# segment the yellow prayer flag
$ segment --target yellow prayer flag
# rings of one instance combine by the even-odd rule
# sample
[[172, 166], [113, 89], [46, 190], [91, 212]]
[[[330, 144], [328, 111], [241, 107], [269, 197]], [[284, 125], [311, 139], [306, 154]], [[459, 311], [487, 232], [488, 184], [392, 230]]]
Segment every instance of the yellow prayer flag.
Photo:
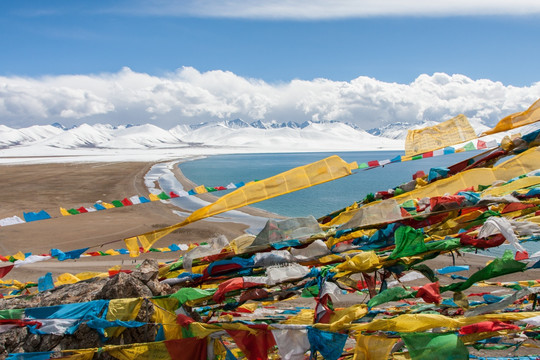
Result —
[[410, 156], [444, 148], [453, 145], [477, 138], [476, 134], [465, 115], [461, 114], [460, 115], [436, 125], [415, 130], [409, 130], [407, 134], [405, 145], [405, 152], [406, 156]]
[[112, 256], [116, 255], [120, 255], [121, 254], [117, 251], [113, 249], [109, 249], [105, 251], [104, 252], [104, 253]]
[[11, 256], [17, 260], [21, 260], [21, 261], [25, 259], [25, 254], [20, 251], [15, 254]]
[[70, 216], [71, 214], [64, 208], [60, 207], [60, 211], [62, 216]]
[[[370, 271], [381, 267], [382, 265], [377, 254], [373, 251], [365, 251], [356, 255], [352, 258], [347, 257], [347, 260], [340, 264], [336, 266], [336, 270], [340, 272], [346, 272], [350, 271], [357, 272], [370, 272]], [[339, 274], [335, 276], [341, 276]]]
[[128, 252], [129, 250], [130, 257], [136, 257], [140, 254], [138, 242], [136, 237], [132, 237], [130, 238], [124, 239]]
[[[178, 339], [182, 338], [182, 333], [181, 326], [176, 323], [176, 314], [168, 309], [163, 308], [162, 304], [168, 307], [168, 304], [160, 302], [161, 299], [149, 299], [154, 305], [154, 312], [152, 316], [152, 320], [156, 323], [163, 324], [164, 335], [166, 340]], [[176, 302], [176, 306], [178, 305], [178, 301], [175, 298]]]
[[164, 342], [156, 342], [152, 343], [144, 343], [134, 344], [128, 347], [114, 345], [104, 346], [102, 349], [115, 358], [121, 360], [171, 360], [171, 357]]
[[521, 312], [517, 313], [503, 313], [489, 314], [467, 317], [452, 317], [436, 314], [408, 314], [400, 315], [396, 317], [387, 319], [380, 319], [374, 320], [368, 323], [356, 324], [351, 324], [351, 330], [358, 331], [384, 331], [409, 332], [419, 332], [424, 331], [438, 327], [443, 327], [449, 329], [456, 329], [468, 325], [488, 320], [513, 321], [539, 316], [540, 312]]
[[495, 196], [503, 196], [507, 194], [510, 194], [515, 191], [519, 189], [527, 188], [535, 185], [540, 184], [540, 176], [528, 176], [530, 177], [525, 177], [503, 185], [501, 186], [492, 187], [487, 189], [482, 192], [482, 196], [488, 196], [486, 195]]
[[92, 349], [70, 350], [64, 350], [62, 351], [69, 354], [65, 355], [57, 359], [72, 360], [92, 360], [94, 356], [98, 349], [94, 348]]
[[[127, 299], [114, 299], [110, 300], [106, 316], [106, 320], [111, 321], [117, 320], [126, 321], [130, 321], [135, 320], [140, 310], [142, 304], [143, 298], [129, 298]], [[108, 337], [114, 337], [119, 335], [126, 329], [123, 327], [111, 327], [105, 329], [105, 335]]]
[[109, 203], [103, 202], [100, 204], [107, 209], [111, 209], [116, 207], [115, 206]]
[[200, 185], [200, 186], [194, 188], [194, 191], [198, 194], [206, 193], [207, 191], [206, 187], [204, 185]]
[[369, 336], [359, 334], [356, 339], [356, 345], [353, 360], [370, 360], [387, 359], [389, 355], [392, 348], [399, 339], [397, 338], [389, 338], [382, 336], [377, 336], [373, 335]]
[[58, 286], [68, 284], [73, 284], [78, 282], [82, 280], [78, 278], [78, 277], [72, 274], [68, 273], [63, 273], [57, 277], [57, 282], [55, 282], [55, 286]]
[[146, 252], [155, 242], [177, 229], [196, 221], [258, 202], [306, 188], [350, 175], [352, 170], [359, 166], [354, 162], [350, 164], [335, 155], [325, 159], [289, 170], [269, 178], [248, 184], [220, 198], [215, 202], [195, 211], [181, 223], [143, 234], [125, 240], [131, 256], [138, 256], [138, 250], [132, 252], [130, 246], [134, 249], [137, 238]]
[[283, 324], [294, 324], [307, 325], [311, 325], [313, 324], [314, 316], [314, 310], [312, 309], [301, 309], [299, 313], [298, 314], [291, 317], [284, 321], [283, 320]]
[[157, 195], [153, 194], [149, 194], [149, 200], [152, 201], [157, 201], [161, 200]]
[[531, 105], [527, 110], [509, 115], [502, 119], [497, 123], [495, 127], [481, 134], [481, 136], [493, 134], [509, 130], [526, 125], [536, 122], [540, 120], [540, 99], [539, 99]]

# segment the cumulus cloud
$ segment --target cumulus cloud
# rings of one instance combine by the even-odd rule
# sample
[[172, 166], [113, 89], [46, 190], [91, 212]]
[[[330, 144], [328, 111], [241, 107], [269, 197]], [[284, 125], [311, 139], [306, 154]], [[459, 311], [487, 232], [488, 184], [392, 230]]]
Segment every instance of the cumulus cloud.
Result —
[[397, 122], [441, 121], [462, 113], [474, 120], [481, 121], [490, 126], [508, 114], [523, 110], [540, 97], [540, 82], [524, 87], [509, 86], [486, 79], [474, 80], [460, 74], [452, 75], [441, 73], [421, 75], [409, 84], [390, 83], [367, 77], [359, 77], [350, 81], [335, 81], [327, 79], [299, 80], [273, 84], [257, 79], [246, 78], [221, 70], [201, 72], [191, 67], [185, 67], [163, 76], [154, 76], [125, 68], [116, 73], [85, 75], [67, 75], [32, 78], [12, 77], [0, 77], [0, 124], [16, 127], [59, 122], [69, 126], [84, 123], [136, 124], [153, 123], [163, 128], [169, 128], [176, 125], [237, 118], [247, 121], [292, 121], [301, 122], [307, 120], [326, 121], [335, 120], [354, 123], [366, 129]]
[[439, 1], [425, 0], [366, 0], [360, 1], [338, 0], [331, 1], [323, 0], [227, 0], [187, 0], [182, 2], [165, 0], [141, 1], [136, 7], [131, 1], [126, 8], [116, 8], [116, 11], [167, 16], [184, 16], [265, 19], [285, 19], [302, 20], [352, 18], [379, 16], [456, 16], [479, 15], [527, 15], [540, 13], [540, 3], [535, 0], [443, 0]]

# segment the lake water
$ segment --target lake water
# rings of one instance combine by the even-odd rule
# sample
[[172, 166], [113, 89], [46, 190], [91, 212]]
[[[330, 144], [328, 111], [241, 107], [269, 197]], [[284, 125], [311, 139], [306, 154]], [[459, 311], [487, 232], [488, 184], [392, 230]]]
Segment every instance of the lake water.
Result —
[[[364, 198], [366, 194], [388, 189], [409, 181], [418, 170], [422, 170], [427, 174], [430, 168], [441, 166], [446, 167], [476, 155], [480, 151], [468, 151], [468, 152], [453, 154], [418, 160], [392, 164], [369, 170], [357, 170], [350, 176], [254, 204], [253, 206], [289, 217], [300, 217], [312, 215], [317, 218], [333, 212]], [[371, 152], [261, 154], [218, 155], [183, 163], [179, 165], [185, 176], [196, 183], [212, 187], [267, 178], [281, 172], [325, 158], [336, 154], [349, 163], [355, 161], [359, 163], [375, 160], [391, 159], [404, 153], [397, 151], [377, 151]], [[478, 252], [490, 256], [500, 256], [505, 249], [514, 249], [506, 244], [498, 248]], [[540, 243], [528, 242], [523, 244], [530, 254], [540, 250]], [[212, 193], [221, 197], [229, 191], [219, 191]]]
[[[317, 218], [352, 204], [356, 201], [363, 199], [368, 193], [374, 193], [381, 190], [387, 190], [410, 180], [416, 171], [422, 170], [427, 174], [431, 167], [450, 165], [473, 156], [479, 152], [476, 151], [466, 152], [400, 163], [390, 164], [383, 167], [367, 170], [356, 170], [353, 175], [258, 203], [253, 206], [289, 217], [296, 217], [312, 215]], [[375, 160], [391, 159], [398, 155], [403, 155], [403, 152], [393, 151], [367, 152], [315, 153], [259, 154], [219, 155], [180, 164], [180, 168], [186, 177], [197, 183], [212, 187], [219, 186], [225, 186], [230, 183], [246, 182], [263, 179], [298, 166], [305, 165], [325, 158], [332, 155], [337, 155], [348, 162], [356, 161], [360, 163]], [[222, 191], [212, 193], [220, 197], [228, 192]]]

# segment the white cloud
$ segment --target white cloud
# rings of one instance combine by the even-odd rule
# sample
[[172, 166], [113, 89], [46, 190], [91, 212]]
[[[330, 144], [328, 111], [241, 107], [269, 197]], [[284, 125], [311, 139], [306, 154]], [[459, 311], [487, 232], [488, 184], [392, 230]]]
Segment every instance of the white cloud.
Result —
[[134, 72], [127, 67], [116, 73], [88, 75], [68, 75], [33, 78], [11, 77], [0, 77], [0, 124], [17, 127], [58, 122], [70, 125], [101, 122], [115, 125], [131, 123], [153, 123], [163, 128], [169, 128], [179, 124], [239, 118], [249, 122], [257, 120], [270, 121], [340, 120], [355, 123], [366, 129], [400, 121], [412, 123], [429, 120], [442, 121], [461, 113], [491, 125], [508, 114], [525, 109], [540, 97], [540, 82], [524, 87], [508, 86], [488, 79], [473, 80], [463, 75], [449, 75], [442, 73], [430, 75], [422, 74], [410, 84], [389, 83], [366, 77], [359, 77], [350, 81], [334, 81], [326, 79], [296, 80], [285, 83], [270, 84], [258, 79], [243, 78], [233, 73], [219, 70], [201, 73], [190, 66], [160, 77]]
[[133, 12], [147, 15], [151, 14], [166, 16], [187, 16], [229, 18], [284, 19], [298, 19], [302, 20], [352, 18], [357, 18], [377, 16], [451, 16], [484, 15], [527, 15], [540, 13], [540, 2], [533, 0], [443, 0], [439, 1], [427, 0], [364, 0], [360, 1], [340, 0], [329, 1], [325, 0], [197, 0], [176, 1], [160, 0], [149, 1], [145, 0], [135, 7], [132, 1], [129, 6], [124, 9], [115, 9], [125, 12]]

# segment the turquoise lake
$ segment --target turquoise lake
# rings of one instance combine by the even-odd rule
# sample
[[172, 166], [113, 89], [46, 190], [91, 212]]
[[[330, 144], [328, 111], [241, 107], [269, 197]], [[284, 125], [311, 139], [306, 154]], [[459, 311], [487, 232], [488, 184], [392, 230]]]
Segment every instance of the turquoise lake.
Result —
[[[251, 205], [252, 206], [289, 217], [301, 217], [312, 215], [317, 218], [350, 205], [354, 202], [363, 199], [366, 194], [388, 189], [409, 181], [418, 170], [422, 170], [427, 174], [430, 168], [441, 166], [446, 167], [476, 155], [479, 151], [465, 152], [406, 162], [389, 164], [385, 166], [368, 170], [357, 170], [350, 176]], [[375, 160], [391, 159], [404, 153], [397, 151], [377, 151], [371, 152], [310, 153], [216, 155], [206, 158], [183, 163], [179, 165], [184, 175], [196, 183], [208, 186], [225, 186], [230, 183], [246, 182], [263, 179], [298, 166], [304, 165], [336, 154], [348, 162], [356, 161], [360, 163]], [[489, 256], [500, 256], [505, 249], [514, 249], [507, 244], [500, 247], [477, 252]], [[530, 254], [540, 250], [540, 243], [528, 242], [523, 244]], [[228, 191], [219, 191], [212, 193], [218, 196], [228, 193]]]
[[[477, 151], [466, 152], [400, 163], [395, 163], [369, 170], [356, 170], [353, 175], [258, 203], [253, 206], [289, 217], [296, 217], [312, 215], [317, 218], [347, 206], [364, 198], [366, 194], [389, 189], [411, 180], [414, 173], [419, 170], [423, 170], [427, 174], [431, 167], [447, 166], [476, 155]], [[332, 155], [337, 155], [348, 162], [356, 161], [360, 163], [369, 161], [390, 159], [404, 153], [397, 151], [377, 151], [373, 152], [310, 153], [214, 155], [207, 158], [183, 163], [179, 165], [185, 176], [196, 183], [212, 187], [219, 186], [225, 186], [230, 183], [246, 182], [263, 179], [293, 168], [326, 158]], [[213, 192], [217, 196], [225, 195], [226, 191]]]

